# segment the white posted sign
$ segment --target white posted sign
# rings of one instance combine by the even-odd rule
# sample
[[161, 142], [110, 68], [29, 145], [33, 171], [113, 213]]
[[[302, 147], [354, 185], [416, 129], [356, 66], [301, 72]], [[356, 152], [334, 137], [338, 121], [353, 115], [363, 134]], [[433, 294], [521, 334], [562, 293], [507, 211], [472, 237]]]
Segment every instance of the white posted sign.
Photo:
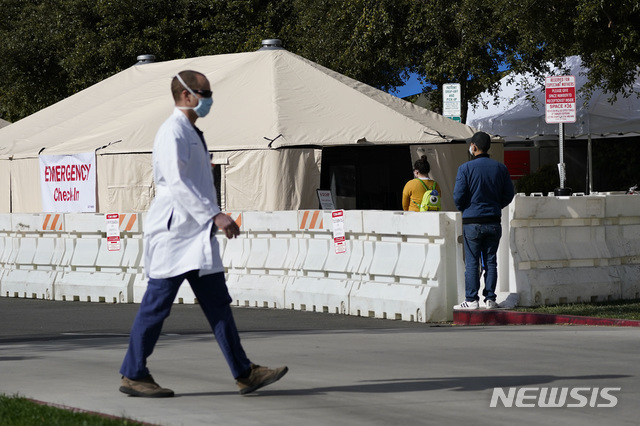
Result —
[[68, 155], [39, 155], [40, 177], [43, 212], [96, 212], [96, 189], [95, 152]]
[[575, 76], [570, 75], [566, 76], [554, 76], [546, 77], [545, 82], [545, 117], [546, 123], [574, 123], [576, 120], [576, 101]]
[[459, 83], [451, 83], [447, 84], [443, 84], [443, 116], [451, 118], [460, 118], [461, 114], [461, 91]]

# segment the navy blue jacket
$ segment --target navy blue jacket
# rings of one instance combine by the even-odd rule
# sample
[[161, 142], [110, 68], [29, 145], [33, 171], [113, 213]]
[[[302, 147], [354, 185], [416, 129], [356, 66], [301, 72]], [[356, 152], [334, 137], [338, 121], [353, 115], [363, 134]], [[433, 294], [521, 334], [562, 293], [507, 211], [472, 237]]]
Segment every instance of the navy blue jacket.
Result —
[[488, 154], [480, 154], [470, 161], [461, 165], [458, 169], [453, 195], [455, 204], [458, 210], [462, 212], [463, 223], [485, 223], [500, 222], [501, 210], [511, 202], [514, 196], [514, 188], [508, 171], [505, 165], [490, 158]]

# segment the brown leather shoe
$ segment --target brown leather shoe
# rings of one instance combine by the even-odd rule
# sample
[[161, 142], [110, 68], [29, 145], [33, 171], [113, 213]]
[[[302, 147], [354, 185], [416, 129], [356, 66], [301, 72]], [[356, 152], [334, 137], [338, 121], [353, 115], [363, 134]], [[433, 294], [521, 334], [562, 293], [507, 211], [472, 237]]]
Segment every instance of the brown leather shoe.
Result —
[[163, 388], [154, 381], [153, 377], [150, 375], [146, 377], [138, 380], [133, 380], [123, 376], [119, 390], [124, 393], [132, 396], [156, 398], [169, 397], [174, 397], [174, 392], [170, 389]]
[[267, 367], [262, 367], [258, 365], [252, 364], [250, 376], [246, 378], [237, 379], [237, 384], [240, 388], [239, 393], [243, 395], [250, 393], [260, 388], [276, 382], [286, 374], [288, 370], [286, 366], [274, 369], [270, 369]]

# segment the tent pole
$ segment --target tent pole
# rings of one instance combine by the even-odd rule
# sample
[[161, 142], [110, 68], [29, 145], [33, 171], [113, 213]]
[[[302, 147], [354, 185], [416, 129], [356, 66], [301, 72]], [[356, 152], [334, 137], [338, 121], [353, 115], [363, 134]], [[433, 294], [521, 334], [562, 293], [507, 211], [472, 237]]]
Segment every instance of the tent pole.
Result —
[[588, 172], [587, 177], [588, 181], [587, 190], [587, 195], [590, 195], [593, 191], [592, 160], [592, 141], [591, 134], [589, 134], [588, 137], [587, 164]]

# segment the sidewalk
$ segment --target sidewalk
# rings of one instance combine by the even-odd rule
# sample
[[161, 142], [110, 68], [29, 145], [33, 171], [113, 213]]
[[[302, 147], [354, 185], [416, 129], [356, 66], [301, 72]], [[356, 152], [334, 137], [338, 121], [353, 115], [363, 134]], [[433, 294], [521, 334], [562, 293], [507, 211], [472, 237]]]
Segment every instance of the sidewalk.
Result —
[[[177, 397], [159, 400], [130, 397], [118, 392], [119, 380], [118, 369], [127, 346], [127, 330], [138, 306], [35, 301], [0, 298], [0, 392], [160, 425], [318, 425], [457, 424], [498, 425], [526, 424], [601, 425], [637, 425], [637, 397], [640, 393], [638, 355], [638, 330], [631, 327], [601, 327], [540, 325], [511, 327], [461, 326], [422, 324], [305, 312], [262, 309], [234, 309], [245, 350], [254, 362], [270, 366], [289, 365], [290, 372], [280, 381], [244, 398], [239, 395], [226, 365], [196, 306], [176, 305], [148, 365], [159, 384], [174, 389]], [[544, 388], [589, 388], [581, 393], [588, 396], [593, 388], [617, 387], [615, 407], [544, 408], [490, 407], [494, 388]], [[607, 402], [595, 393], [594, 404]]]

